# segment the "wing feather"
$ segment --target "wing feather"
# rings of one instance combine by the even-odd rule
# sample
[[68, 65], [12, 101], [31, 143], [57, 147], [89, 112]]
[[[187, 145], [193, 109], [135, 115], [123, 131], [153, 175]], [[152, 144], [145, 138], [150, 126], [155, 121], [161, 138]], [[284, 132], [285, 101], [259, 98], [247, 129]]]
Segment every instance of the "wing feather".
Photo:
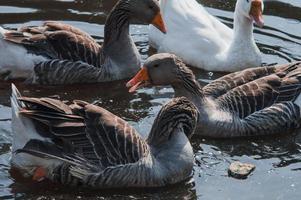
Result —
[[101, 66], [99, 61], [101, 56], [101, 46], [88, 34], [73, 26], [61, 23], [60, 22], [48, 21], [41, 26], [37, 26], [31, 27], [29, 26], [23, 27], [16, 31], [7, 31], [4, 35], [4, 39], [8, 41], [22, 45], [30, 52], [35, 54], [42, 55], [50, 59], [64, 59], [72, 61], [82, 61], [87, 63], [96, 67], [100, 67]]
[[252, 81], [271, 74], [275, 72], [276, 70], [274, 66], [268, 66], [266, 67], [261, 67], [249, 69], [244, 70], [240, 72], [235, 72], [227, 75], [215, 80], [203, 88], [205, 95], [210, 96], [216, 98], [227, 93], [228, 91]]
[[[294, 63], [287, 66], [274, 67], [273, 71], [276, 72], [265, 76], [261, 77], [238, 86], [215, 98], [220, 106], [226, 108], [233, 114], [238, 116], [242, 119], [248, 116], [257, 111], [259, 111], [280, 102], [291, 102], [295, 101], [300, 94], [301, 90], [301, 62], [297, 63]], [[272, 70], [266, 70], [267, 75]]]
[[79, 83], [86, 82], [84, 83], [91, 82], [99, 82], [100, 79], [103, 83], [111, 78], [105, 74], [107, 74], [104, 68], [99, 68], [80, 61], [72, 62], [73, 61], [54, 59], [56, 60], [50, 60], [43, 62], [37, 64], [34, 69], [34, 72], [30, 78], [25, 81], [31, 84], [54, 85], [69, 84]]
[[[106, 157], [103, 155], [109, 155], [105, 158], [112, 158], [106, 162], [102, 163], [106, 166], [114, 165], [131, 163], [136, 162], [148, 152], [146, 143], [142, 139], [133, 127], [132, 127], [126, 122], [120, 118], [105, 110], [101, 108], [94, 105], [87, 105], [86, 108], [86, 131], [89, 136], [91, 142], [95, 148], [97, 153], [98, 157], [102, 158]], [[141, 152], [140, 154], [137, 152]]]
[[100, 107], [80, 101], [77, 101], [73, 104], [69, 106], [60, 101], [47, 98], [30, 98], [20, 97], [19, 101], [25, 103], [20, 113], [21, 114], [33, 120], [37, 130], [43, 137], [49, 138], [57, 144], [57, 141], [61, 141], [73, 147], [76, 153], [80, 155], [85, 159], [94, 164], [102, 168], [124, 164], [132, 163], [136, 162], [148, 152], [147, 144], [142, 139], [133, 127], [120, 118]]

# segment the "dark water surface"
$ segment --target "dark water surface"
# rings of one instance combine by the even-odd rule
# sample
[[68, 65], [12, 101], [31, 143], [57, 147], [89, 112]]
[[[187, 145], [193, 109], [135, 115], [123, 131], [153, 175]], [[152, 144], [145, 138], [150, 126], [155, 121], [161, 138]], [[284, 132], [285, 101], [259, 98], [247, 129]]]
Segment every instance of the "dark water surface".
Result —
[[[211, 199], [215, 200], [236, 199], [279, 199], [296, 200], [301, 198], [301, 134], [289, 135], [267, 138], [240, 140], [218, 140], [194, 138], [193, 143], [195, 154], [195, 163], [193, 179], [183, 183], [165, 188], [149, 190], [129, 190], [91, 191], [68, 189], [44, 183], [32, 185], [28, 183], [15, 182], [9, 173], [12, 137], [11, 126], [11, 112], [9, 99], [10, 83], [0, 83], [0, 199], [139, 199]], [[173, 91], [169, 88], [144, 89], [133, 95], [128, 93], [124, 81], [107, 84], [79, 85], [64, 87], [38, 87], [17, 85], [24, 95], [40, 97], [57, 95], [64, 100], [81, 99], [91, 102], [100, 101], [103, 107], [115, 113], [129, 121], [137, 128], [142, 135], [147, 136], [155, 116], [161, 106], [173, 96]], [[39, 25], [43, 20], [59, 20], [76, 26], [86, 31], [101, 42], [103, 38], [103, 26], [106, 16], [116, 0], [0, 0], [0, 24], [6, 27], [15, 28], [23, 24]], [[265, 64], [284, 63], [301, 59], [301, 0], [270, 0], [266, 2], [265, 18], [266, 26], [262, 29], [255, 28], [255, 36], [263, 55], [263, 59]], [[207, 6], [210, 12], [218, 17], [229, 26], [233, 25], [234, 0], [201, 0], [200, 2]], [[257, 167], [253, 174], [246, 180], [237, 180], [227, 176], [227, 169], [230, 163], [236, 160], [253, 163]], [[135, 25], [131, 30], [136, 43], [144, 59], [148, 56], [148, 42], [147, 27], [143, 25]], [[205, 72], [196, 72], [199, 79], [213, 79], [221, 75]]]

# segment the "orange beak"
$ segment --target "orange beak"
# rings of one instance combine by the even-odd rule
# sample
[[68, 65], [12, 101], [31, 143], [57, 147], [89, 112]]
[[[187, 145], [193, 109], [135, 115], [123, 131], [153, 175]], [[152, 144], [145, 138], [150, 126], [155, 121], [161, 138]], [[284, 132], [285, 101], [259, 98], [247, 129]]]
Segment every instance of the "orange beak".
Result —
[[47, 173], [46, 169], [45, 169], [42, 167], [37, 167], [37, 169], [36, 169], [32, 178], [32, 180], [37, 181], [38, 181], [38, 182], [42, 180], [46, 177]]
[[162, 32], [165, 34], [167, 32], [165, 26], [162, 16], [160, 12], [158, 12], [158, 13], [154, 18], [151, 23], [153, 25], [157, 28]]
[[148, 72], [146, 68], [147, 67], [142, 67], [140, 71], [135, 75], [135, 77], [130, 80], [126, 85], [127, 88], [130, 88], [129, 91], [131, 93], [142, 87], [147, 85], [149, 82], [149, 77]]
[[264, 26], [264, 22], [262, 12], [262, 2], [263, 4], [262, 0], [253, 0], [251, 4], [250, 16], [255, 22], [259, 27], [263, 27]]

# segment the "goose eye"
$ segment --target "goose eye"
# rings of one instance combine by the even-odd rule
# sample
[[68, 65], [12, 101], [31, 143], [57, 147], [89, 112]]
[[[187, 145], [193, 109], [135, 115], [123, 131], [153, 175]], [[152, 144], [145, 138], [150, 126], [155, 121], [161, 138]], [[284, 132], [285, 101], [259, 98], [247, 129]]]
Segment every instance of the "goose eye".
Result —
[[158, 68], [159, 66], [159, 64], [155, 64], [154, 67], [154, 68]]

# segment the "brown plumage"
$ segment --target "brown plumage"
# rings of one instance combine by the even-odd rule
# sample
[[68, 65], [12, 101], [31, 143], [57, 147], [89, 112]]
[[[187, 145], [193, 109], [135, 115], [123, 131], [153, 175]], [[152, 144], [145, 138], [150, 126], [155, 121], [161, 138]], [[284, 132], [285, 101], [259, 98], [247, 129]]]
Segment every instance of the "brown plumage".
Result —
[[135, 129], [122, 119], [102, 108], [82, 101], [76, 101], [68, 105], [61, 101], [49, 98], [34, 98], [22, 97], [13, 85], [11, 97], [13, 113], [12, 125], [14, 136], [12, 162], [12, 166], [20, 170], [24, 176], [28, 176], [35, 180], [46, 178], [67, 185], [81, 185], [96, 188], [145, 187], [157, 187], [175, 183], [187, 179], [191, 174], [193, 163], [193, 151], [188, 139], [193, 133], [195, 129], [198, 115], [197, 108], [185, 98], [178, 98], [174, 99], [162, 108], [154, 124], [147, 140], [142, 139]]
[[26, 83], [35, 84], [50, 84], [54, 85], [61, 84], [87, 83], [96, 82], [105, 82], [124, 79], [133, 75], [140, 68], [140, 55], [129, 33], [129, 24], [138, 20], [146, 24], [155, 24], [162, 32], [166, 32], [157, 0], [119, 0], [110, 13], [107, 18], [104, 31], [104, 41], [102, 47], [88, 34], [81, 30], [70, 25], [64, 24], [60, 22], [49, 21], [40, 26], [23, 27], [15, 31], [6, 30], [0, 27], [0, 48], [6, 48], [6, 51], [0, 51], [0, 77], [7, 79], [21, 78], [26, 79]]
[[17, 31], [11, 31], [4, 34], [4, 39], [25, 46], [29, 51], [34, 51], [36, 54], [48, 57], [50, 59], [57, 59], [75, 61], [82, 61], [88, 64], [92, 65], [96, 67], [100, 67], [100, 58], [101, 46], [90, 36], [86, 33], [70, 25], [64, 24], [59, 22], [51, 21], [46, 21], [42, 26], [36, 27], [22, 27]]
[[155, 85], [171, 85], [175, 91], [175, 97], [184, 96], [191, 100], [198, 108], [200, 113], [197, 134], [210, 137], [223, 138], [267, 135], [288, 133], [299, 128], [301, 119], [301, 62], [290, 63], [285, 65], [271, 66], [246, 69], [244, 71], [232, 73], [213, 81], [206, 86], [202, 88], [195, 78], [191, 70], [175, 56], [171, 54], [158, 54], [151, 57], [146, 61], [145, 66], [127, 85], [132, 91], [140, 86]]

